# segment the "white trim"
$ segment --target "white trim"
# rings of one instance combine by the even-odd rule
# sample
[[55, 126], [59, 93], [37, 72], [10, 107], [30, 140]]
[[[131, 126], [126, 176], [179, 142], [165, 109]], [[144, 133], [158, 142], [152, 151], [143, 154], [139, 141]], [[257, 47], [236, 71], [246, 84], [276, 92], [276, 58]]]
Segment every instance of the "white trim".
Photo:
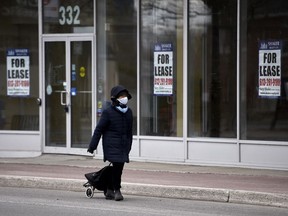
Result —
[[65, 107], [68, 107], [68, 112], [65, 112], [66, 116], [66, 148], [69, 149], [71, 148], [71, 133], [72, 125], [71, 118], [72, 120], [71, 113], [71, 89], [72, 85], [71, 80], [71, 63], [72, 65], [71, 58], [72, 54], [71, 53], [71, 42], [75, 41], [69, 37], [65, 40], [65, 61], [66, 65], [65, 78], [65, 82], [67, 83], [66, 90], [64, 91], [68, 92], [64, 95], [66, 95], [66, 103]]
[[61, 37], [59, 38], [64, 37], [79, 37], [83, 38], [86, 37], [90, 37], [94, 35], [93, 33], [80, 33], [82, 34], [78, 33], [65, 33], [61, 34], [42, 34], [42, 37], [48, 38]]
[[216, 143], [237, 143], [237, 139], [227, 138], [220, 138], [214, 139], [216, 138], [211, 138], [207, 137], [207, 138], [200, 137], [198, 138], [187, 138], [187, 141], [194, 142], [192, 141], [197, 142], [203, 142], [208, 143], [206, 142], [211, 143], [209, 142]]
[[242, 144], [260, 145], [264, 145], [279, 146], [288, 146], [288, 142], [281, 141], [283, 142], [277, 141], [271, 141], [255, 140], [239, 140], [239, 143]]
[[238, 157], [237, 160], [239, 163], [241, 160], [241, 154], [239, 141], [240, 137], [240, 104], [240, 92], [241, 88], [240, 83], [240, 0], [238, 0], [237, 3], [237, 48], [236, 50], [237, 54], [236, 69], [236, 77], [237, 81], [236, 86], [236, 98], [237, 96], [236, 105], [236, 125], [236, 132], [238, 152], [237, 157]]
[[0, 133], [0, 135], [10, 134], [17, 135], [17, 134], [22, 135], [39, 135], [41, 134], [40, 131], [33, 131], [17, 130], [1, 130]]
[[[140, 63], [141, 45], [140, 36], [141, 16], [140, 18], [141, 12], [141, 5], [140, 0], [138, 0], [137, 3], [137, 103], [137, 129], [136, 140], [138, 147], [139, 145], [138, 152], [138, 156], [141, 157], [141, 151], [139, 135], [140, 135], [140, 115], [141, 117], [140, 109], [141, 103], [140, 105], [141, 95], [140, 93], [141, 89], [141, 84], [140, 80], [141, 74], [140, 75], [141, 70]], [[133, 138], [134, 140], [134, 135]]]
[[39, 61], [38, 59], [39, 65], [39, 81], [38, 79], [39, 86], [39, 90], [38, 88], [39, 93], [39, 97], [41, 101], [41, 105], [39, 107], [39, 123], [40, 141], [41, 141], [40, 146], [41, 152], [43, 152], [44, 146], [44, 142], [45, 138], [44, 134], [44, 120], [43, 116], [45, 109], [45, 104], [44, 95], [43, 86], [45, 86], [42, 81], [43, 81], [43, 63], [42, 59], [43, 59], [42, 53], [43, 55], [43, 47], [42, 36], [43, 24], [42, 26], [43, 20], [42, 1], [38, 1], [38, 47], [39, 45], [38, 53], [39, 51], [38, 55]]
[[183, 25], [184, 23], [183, 30], [183, 123], [183, 134], [184, 160], [188, 159], [188, 147], [187, 143], [188, 129], [188, 117], [187, 119], [188, 113], [188, 86], [188, 81], [189, 83], [188, 76], [188, 72], [189, 74], [188, 67], [188, 52], [189, 42], [188, 44], [189, 24], [188, 19], [189, 15], [188, 10], [189, 12], [189, 5], [188, 0], [185, 0], [183, 6]]
[[42, 35], [42, 38], [43, 42], [65, 42], [70, 41], [68, 42], [75, 41], [91, 41], [93, 37], [93, 35], [91, 34], [87, 35], [55, 35]]
[[183, 137], [169, 137], [153, 136], [138, 136], [138, 139], [141, 140], [156, 140], [154, 141], [158, 140], [162, 140], [163, 142], [163, 140], [172, 141], [183, 141]]
[[[95, 34], [92, 38], [92, 42], [91, 46], [92, 52], [91, 60], [92, 62], [91, 67], [92, 72], [91, 70], [92, 86], [91, 84], [92, 92], [92, 102], [91, 100], [92, 106], [92, 112], [91, 131], [91, 137], [93, 132], [94, 131], [97, 120], [97, 112], [96, 114], [98, 97], [97, 92], [98, 85], [97, 80], [98, 75], [97, 62], [97, 51], [96, 47], [97, 47], [96, 42], [96, 38]], [[95, 74], [94, 72], [95, 70]]]

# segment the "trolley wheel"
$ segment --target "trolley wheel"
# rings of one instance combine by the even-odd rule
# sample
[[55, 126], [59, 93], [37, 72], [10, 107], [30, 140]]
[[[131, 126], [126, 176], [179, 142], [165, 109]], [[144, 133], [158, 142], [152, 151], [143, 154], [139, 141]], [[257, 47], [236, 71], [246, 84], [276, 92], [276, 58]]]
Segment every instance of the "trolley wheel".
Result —
[[92, 198], [94, 194], [94, 191], [92, 187], [87, 187], [85, 193], [87, 198]]
[[103, 192], [105, 197], [106, 197], [107, 188], [106, 190], [105, 188]]

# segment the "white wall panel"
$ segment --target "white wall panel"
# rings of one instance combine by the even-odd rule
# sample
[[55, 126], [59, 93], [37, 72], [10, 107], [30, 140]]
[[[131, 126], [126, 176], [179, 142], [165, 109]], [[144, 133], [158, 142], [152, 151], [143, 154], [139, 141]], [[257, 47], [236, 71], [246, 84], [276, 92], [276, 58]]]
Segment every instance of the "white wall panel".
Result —
[[288, 167], [288, 146], [284, 145], [271, 145], [247, 144], [241, 144], [241, 162], [247, 164], [258, 166], [272, 167], [282, 167], [287, 169]]
[[28, 133], [4, 133], [0, 134], [0, 157], [30, 157], [37, 156], [42, 154], [42, 148], [40, 138], [40, 134], [36, 133], [32, 133], [26, 132]]
[[189, 160], [197, 162], [210, 163], [225, 164], [230, 163], [234, 164], [238, 162], [238, 155], [237, 144], [235, 143], [224, 143], [202, 142], [188, 142], [188, 160]]
[[177, 141], [157, 140], [140, 140], [140, 150], [141, 158], [164, 161], [184, 161], [184, 153], [183, 142], [181, 141]]

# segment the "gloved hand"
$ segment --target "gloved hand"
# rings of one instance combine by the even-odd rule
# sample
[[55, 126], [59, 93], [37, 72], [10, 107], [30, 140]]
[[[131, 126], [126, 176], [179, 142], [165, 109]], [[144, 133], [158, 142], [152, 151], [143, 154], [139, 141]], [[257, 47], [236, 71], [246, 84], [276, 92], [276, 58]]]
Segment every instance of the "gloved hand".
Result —
[[95, 150], [93, 150], [89, 148], [88, 148], [87, 152], [91, 153], [92, 155], [94, 151]]

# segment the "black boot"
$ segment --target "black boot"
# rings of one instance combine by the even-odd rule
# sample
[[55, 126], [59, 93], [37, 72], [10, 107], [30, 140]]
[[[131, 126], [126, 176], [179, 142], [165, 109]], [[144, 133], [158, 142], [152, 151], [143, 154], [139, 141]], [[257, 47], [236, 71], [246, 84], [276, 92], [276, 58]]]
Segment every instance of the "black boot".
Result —
[[105, 197], [107, 200], [111, 200], [115, 198], [115, 195], [113, 190], [111, 189], [107, 189], [107, 191], [105, 195]]
[[115, 191], [115, 201], [120, 201], [124, 199], [124, 198], [121, 193], [120, 189], [116, 190]]

